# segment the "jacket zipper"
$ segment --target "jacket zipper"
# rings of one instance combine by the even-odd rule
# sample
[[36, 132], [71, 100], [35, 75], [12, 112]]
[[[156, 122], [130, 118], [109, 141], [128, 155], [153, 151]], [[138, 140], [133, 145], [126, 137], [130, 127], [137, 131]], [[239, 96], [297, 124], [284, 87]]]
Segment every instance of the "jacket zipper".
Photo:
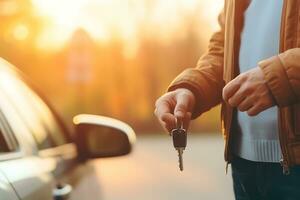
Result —
[[[233, 114], [233, 109], [229, 108], [228, 105], [224, 105], [225, 113], [223, 109], [223, 120], [224, 120], [226, 116], [226, 121], [224, 121], [224, 127], [226, 132], [227, 130], [227, 133], [225, 133], [227, 136], [225, 146], [225, 158], [226, 162], [225, 169], [225, 173], [227, 176], [228, 172], [228, 167], [231, 162], [230, 154], [229, 149], [230, 142], [231, 138], [231, 133], [230, 133]], [[233, 8], [233, 20], [234, 20], [233, 24], [233, 28], [232, 32], [233, 36], [233, 47], [231, 57], [232, 55], [232, 66], [234, 66], [230, 74], [230, 79], [233, 79], [235, 75], [236, 71], [235, 60], [235, 56], [234, 56], [236, 49], [236, 31], [237, 25], [235, 20], [237, 12], [237, 8], [235, 0], [234, 3], [232, 10]]]
[[[240, 12], [241, 12], [241, 8], [237, 6], [237, 2], [233, 1], [234, 4], [232, 10], [233, 8], [233, 20], [234, 20], [232, 33], [233, 35], [233, 40], [232, 55], [231, 53], [232, 59], [232, 65], [233, 67], [230, 74], [230, 79], [232, 80], [237, 74], [238, 76], [238, 70], [236, 64], [236, 57], [235, 55], [237, 52], [238, 47], [237, 44], [239, 42], [237, 36], [238, 36], [237, 31], [241, 29], [240, 24], [237, 24], [236, 18], [239, 11]], [[233, 108], [228, 107], [228, 105], [225, 105], [226, 111], [225, 109], [226, 116], [225, 116], [227, 120], [226, 121], [224, 125], [226, 127], [227, 133], [226, 132], [227, 137], [225, 149], [225, 157], [226, 163], [225, 172], [227, 175], [228, 171], [228, 167], [231, 162], [231, 157], [229, 148], [231, 141], [231, 136], [232, 120], [234, 113], [235, 112]], [[238, 11], [236, 10], [239, 9]]]
[[290, 173], [289, 167], [287, 162], [285, 161], [287, 160], [282, 159], [281, 158], [280, 163], [283, 169], [283, 174], [285, 175], [289, 175]]
[[[283, 144], [286, 144], [285, 136], [282, 132], [282, 127], [280, 122], [279, 125], [279, 133], [280, 145], [282, 153], [282, 157], [279, 162], [280, 162], [281, 165], [283, 169], [283, 173], [284, 175], [288, 175], [290, 173], [289, 168], [289, 159], [287, 149], [285, 145]], [[279, 110], [278, 117], [278, 121], [281, 122], [282, 122], [281, 114]]]
[[[226, 165], [225, 169], [225, 173], [227, 176], [228, 172], [228, 167], [231, 162], [230, 158], [229, 160], [230, 155], [229, 148], [231, 137], [230, 131], [228, 131], [227, 136], [225, 152]], [[226, 126], [225, 124], [227, 130], [230, 130], [231, 128], [231, 125], [233, 112], [232, 109], [230, 115], [231, 115], [229, 119], [228, 117], [229, 117], [228, 115], [226, 116], [227, 120], [226, 123], [227, 121]], [[227, 114], [228, 114], [228, 110], [226, 110]], [[227, 128], [229, 128], [230, 126], [230, 129]]]
[[[283, 169], [283, 173], [284, 175], [288, 175], [290, 173], [289, 168], [290, 165], [289, 162], [288, 152], [286, 147], [285, 145], [286, 143], [285, 136], [282, 131], [282, 127], [281, 123], [283, 123], [280, 110], [279, 111], [278, 115], [279, 129], [279, 135], [280, 143], [282, 154], [282, 159], [279, 161]], [[287, 0], [284, 0], [283, 4], [281, 20], [280, 39], [280, 52], [283, 52], [284, 50], [284, 38], [283, 40], [285, 33], [285, 23], [287, 4]]]

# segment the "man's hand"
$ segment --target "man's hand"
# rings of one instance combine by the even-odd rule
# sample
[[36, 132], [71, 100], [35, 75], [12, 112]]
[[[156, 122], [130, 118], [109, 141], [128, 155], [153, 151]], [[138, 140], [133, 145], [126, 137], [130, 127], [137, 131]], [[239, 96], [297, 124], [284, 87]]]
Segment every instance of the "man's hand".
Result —
[[189, 90], [187, 89], [181, 88], [174, 91], [166, 93], [157, 100], [155, 105], [156, 107], [155, 112], [154, 112], [160, 123], [165, 130], [169, 132], [176, 127], [176, 117], [183, 121], [184, 127], [186, 129], [188, 128], [190, 120], [191, 120], [191, 114], [194, 107], [195, 101], [195, 97], [193, 93]]
[[275, 105], [274, 100], [266, 84], [264, 79], [264, 75], [259, 66], [255, 68], [250, 70], [246, 72], [241, 74], [231, 81], [224, 87], [223, 92], [223, 98], [229, 105], [233, 107], [237, 107], [241, 111], [247, 111], [249, 116], [254, 116], [267, 109]]

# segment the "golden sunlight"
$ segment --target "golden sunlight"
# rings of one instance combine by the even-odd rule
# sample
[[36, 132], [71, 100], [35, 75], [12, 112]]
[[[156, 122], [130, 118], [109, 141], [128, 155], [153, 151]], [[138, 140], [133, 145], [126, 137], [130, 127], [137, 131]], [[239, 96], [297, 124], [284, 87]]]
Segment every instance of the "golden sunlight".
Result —
[[26, 39], [27, 38], [29, 34], [29, 30], [27, 26], [23, 24], [19, 24], [14, 28], [13, 33], [13, 35], [15, 39], [21, 41]]
[[[46, 27], [38, 38], [37, 45], [42, 48], [49, 49], [54, 49], [59, 48], [64, 45], [74, 31], [79, 28], [85, 29], [92, 37], [101, 42], [108, 42], [112, 39], [118, 38], [124, 41], [128, 58], [133, 56], [138, 44], [138, 39], [139, 34], [146, 32], [160, 39], [164, 42], [168, 42], [171, 37], [179, 37], [184, 34], [182, 28], [185, 22], [184, 20], [190, 13], [195, 13], [197, 20], [199, 17], [199, 23], [207, 22], [206, 23], [208, 33], [217, 28], [217, 16], [223, 4], [223, 0], [153, 0], [151, 1], [141, 0], [60, 0], [32, 0], [38, 15], [45, 18]], [[24, 36], [23, 32], [21, 35]]]

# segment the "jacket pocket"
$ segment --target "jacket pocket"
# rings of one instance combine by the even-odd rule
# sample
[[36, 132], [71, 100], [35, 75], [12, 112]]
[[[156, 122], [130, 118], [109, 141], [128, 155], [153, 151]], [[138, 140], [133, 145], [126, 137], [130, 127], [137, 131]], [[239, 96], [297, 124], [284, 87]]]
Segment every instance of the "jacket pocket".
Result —
[[300, 104], [296, 104], [294, 105], [293, 106], [293, 119], [294, 131], [295, 137], [300, 137]]

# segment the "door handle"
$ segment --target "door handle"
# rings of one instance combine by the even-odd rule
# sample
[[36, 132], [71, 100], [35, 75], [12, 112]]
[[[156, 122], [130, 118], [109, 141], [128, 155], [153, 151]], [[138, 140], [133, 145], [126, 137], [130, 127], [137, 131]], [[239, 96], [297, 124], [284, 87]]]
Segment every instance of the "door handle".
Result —
[[58, 184], [54, 190], [53, 188], [53, 194], [54, 200], [68, 200], [68, 198], [69, 198], [72, 191], [72, 186], [68, 184]]

